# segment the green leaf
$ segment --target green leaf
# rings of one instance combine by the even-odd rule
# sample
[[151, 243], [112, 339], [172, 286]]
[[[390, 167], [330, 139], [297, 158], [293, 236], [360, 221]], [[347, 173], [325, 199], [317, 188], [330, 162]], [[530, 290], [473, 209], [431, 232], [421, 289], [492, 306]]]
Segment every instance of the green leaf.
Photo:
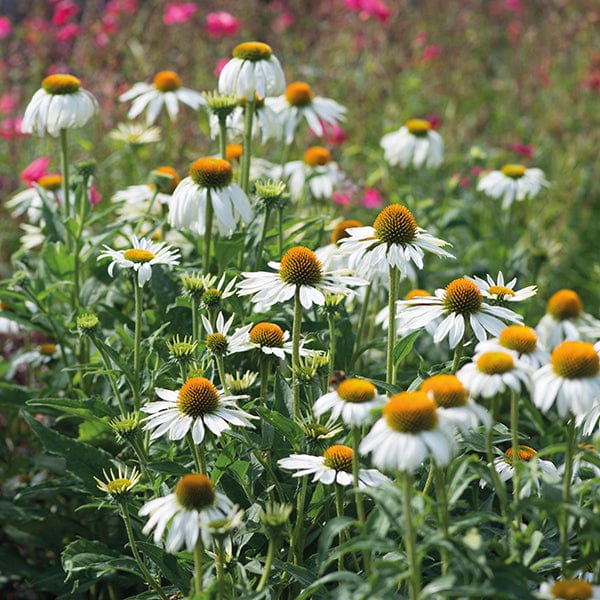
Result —
[[101, 417], [113, 417], [117, 415], [101, 398], [94, 397], [83, 399], [60, 398], [35, 398], [27, 401], [26, 404], [30, 406], [51, 408], [65, 414], [79, 417], [96, 423], [107, 428], [106, 422]]
[[22, 413], [25, 419], [48, 452], [62, 457], [65, 461], [66, 470], [81, 481], [86, 490], [94, 495], [99, 494], [93, 477], [101, 475], [103, 470], [112, 464], [113, 456], [102, 450], [63, 435], [43, 425], [27, 413]]
[[413, 348], [416, 339], [420, 332], [419, 330], [418, 330], [411, 333], [400, 340], [395, 344], [393, 352], [393, 358], [394, 364], [397, 364], [411, 352]]
[[255, 409], [261, 417], [270, 424], [284, 437], [293, 443], [302, 437], [303, 433], [301, 428], [292, 420], [275, 411], [269, 409], [263, 406], [257, 406]]
[[23, 408], [27, 401], [34, 392], [33, 390], [17, 385], [4, 382], [0, 382], [0, 406], [10, 406], [19, 408]]
[[278, 369], [275, 373], [274, 392], [275, 396], [274, 409], [281, 414], [288, 416], [292, 414], [293, 408], [293, 394], [290, 386], [280, 373]]
[[74, 257], [73, 253], [69, 252], [63, 244], [56, 242], [56, 243], [47, 245], [43, 250], [42, 257], [48, 269], [55, 275], [61, 279], [74, 272]]
[[177, 559], [175, 555], [167, 553], [156, 545], [141, 541], [137, 543], [139, 549], [155, 563], [160, 569], [161, 574], [173, 584], [183, 590], [188, 590], [190, 581], [191, 570], [184, 567], [181, 561]]

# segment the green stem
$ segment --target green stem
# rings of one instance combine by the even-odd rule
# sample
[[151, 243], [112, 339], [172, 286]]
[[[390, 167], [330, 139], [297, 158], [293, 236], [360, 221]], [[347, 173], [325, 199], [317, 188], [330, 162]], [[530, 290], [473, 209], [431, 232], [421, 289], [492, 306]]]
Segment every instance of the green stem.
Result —
[[134, 343], [134, 387], [133, 391], [134, 397], [134, 408], [137, 413], [140, 407], [140, 374], [141, 352], [141, 337], [142, 315], [142, 308], [143, 288], [138, 285], [137, 278], [133, 278], [135, 309], [135, 320]]
[[451, 371], [452, 374], [455, 374], [458, 369], [464, 350], [464, 347], [462, 343], [462, 338], [456, 347], [455, 347]]
[[112, 372], [113, 369], [111, 360], [105, 353], [101, 346], [95, 345], [103, 361], [111, 387], [119, 405], [122, 417], [126, 417], [126, 410], [124, 402], [118, 388], [116, 381]]
[[263, 590], [268, 580], [272, 566], [273, 561], [275, 553], [275, 539], [273, 535], [269, 535], [269, 540], [267, 554], [265, 564], [263, 568], [263, 573], [257, 587], [256, 591], [259, 592]]
[[[68, 151], [67, 129], [60, 129], [60, 136], [61, 158], [61, 166], [62, 186], [65, 217], [65, 226], [70, 216], [70, 207], [69, 184], [69, 174]], [[68, 228], [66, 234], [67, 240], [67, 247], [70, 247], [70, 236]]]
[[300, 300], [299, 286], [297, 285], [294, 298], [294, 311], [292, 335], [292, 377], [293, 399], [293, 417], [296, 422], [299, 422], [301, 417], [300, 408], [300, 389], [299, 382], [297, 378], [297, 372], [299, 367], [300, 349], [300, 339], [302, 316], [302, 306]]
[[[360, 467], [359, 460], [359, 447], [361, 435], [360, 426], [352, 426], [352, 433], [353, 450], [352, 461], [352, 467], [354, 494], [359, 528], [362, 535], [366, 537], [367, 533], [365, 513], [362, 495], [359, 490], [359, 471]], [[363, 561], [367, 575], [370, 575], [370, 554], [367, 550], [363, 550]]]
[[[446, 484], [446, 472], [444, 468], [433, 466], [435, 477], [435, 484], [437, 500], [438, 516], [438, 525], [443, 535], [444, 541], [448, 541], [449, 522], [448, 506]], [[440, 551], [442, 567], [442, 575], [447, 574], [449, 567], [449, 556], [447, 548], [443, 546]]]
[[360, 344], [363, 343], [363, 332], [369, 307], [370, 299], [372, 288], [372, 283], [370, 282], [366, 287], [365, 294], [359, 318], [355, 341], [355, 345], [351, 361], [350, 371], [352, 371], [355, 363], [359, 355]]
[[[342, 486], [336, 482], [334, 484], [335, 495], [336, 511], [336, 515], [339, 519], [344, 516], [344, 491]], [[344, 544], [345, 540], [345, 530], [341, 530], [339, 534], [339, 548], [340, 552], [338, 558], [338, 571], [342, 571], [344, 569], [343, 564], [343, 555], [341, 554], [341, 550]]]
[[[281, 503], [285, 503], [285, 496], [278, 480], [273, 471], [270, 460], [262, 455], [259, 449], [254, 446], [245, 428], [241, 428], [240, 430], [244, 437], [248, 448], [250, 448], [252, 452], [265, 471], [270, 481], [276, 489], [279, 500]], [[266, 457], [271, 456], [267, 452]]]
[[205, 458], [204, 451], [203, 447], [196, 444], [193, 439], [191, 432], [189, 432], [187, 438], [188, 442], [194, 461], [194, 463], [198, 473], [207, 474], [206, 463]]
[[258, 247], [256, 263], [256, 267], [259, 268], [262, 263], [262, 259], [264, 244], [268, 228], [271, 211], [270, 207], [266, 207], [265, 209], [263, 225], [260, 239]]
[[193, 554], [194, 560], [194, 585], [195, 595], [200, 596], [202, 593], [202, 565], [201, 561], [202, 557], [202, 546], [201, 537], [198, 535], [198, 539], [194, 548]]
[[333, 314], [328, 314], [329, 340], [329, 375], [331, 376], [335, 369], [335, 320]]
[[506, 507], [507, 502], [506, 489], [499, 476], [494, 463], [493, 440], [493, 426], [497, 417], [498, 397], [493, 397], [491, 401], [491, 423], [486, 433], [486, 453], [494, 486], [500, 505], [500, 509], [501, 515], [505, 523], [507, 522], [506, 517], [507, 512]]
[[199, 349], [201, 341], [202, 331], [202, 323], [199, 317], [199, 306], [198, 301], [193, 295], [191, 299], [192, 323], [192, 335], [193, 339], [197, 344], [195, 352], [195, 357], [197, 358], [199, 353]]
[[511, 389], [510, 418], [511, 428], [512, 450], [513, 454], [512, 458], [513, 472], [513, 508], [517, 522], [519, 521], [518, 508], [520, 493], [520, 473], [519, 444], [518, 422], [519, 418], [518, 399], [517, 393]]
[[571, 484], [573, 469], [573, 460], [575, 449], [575, 439], [576, 435], [575, 426], [575, 419], [571, 417], [567, 425], [567, 439], [565, 455], [565, 468], [563, 478], [563, 490], [562, 494], [563, 508], [562, 515], [563, 519], [560, 525], [561, 553], [561, 563], [563, 576], [570, 577], [568, 566], [569, 556], [569, 513], [566, 506], [570, 503], [571, 489]]
[[396, 334], [396, 305], [398, 282], [398, 270], [395, 266], [389, 265], [389, 280], [388, 303], [388, 328], [387, 351], [386, 374], [386, 383], [394, 385], [395, 381], [395, 372], [393, 355], [394, 351], [394, 346]]
[[408, 563], [409, 571], [410, 600], [418, 600], [421, 589], [421, 574], [416, 545], [416, 533], [412, 518], [412, 492], [413, 478], [411, 474], [407, 472], [400, 472], [400, 477], [402, 488], [402, 499], [404, 518], [404, 540]]
[[134, 558], [146, 582], [162, 600], [167, 600], [167, 597], [160, 586], [152, 576], [148, 570], [141, 557], [137, 548], [126, 503], [124, 500], [120, 502], [121, 508], [121, 514], [123, 518], [126, 529], [129, 542]]
[[212, 204], [211, 193], [210, 188], [207, 188], [207, 194], [205, 212], [204, 248], [203, 267], [205, 275], [209, 273], [210, 265], [211, 251], [212, 227], [214, 212]]
[[215, 355], [215, 359], [219, 376], [223, 390], [225, 395], [229, 395], [229, 390], [227, 385], [225, 377], [224, 360], [222, 355]]
[[226, 118], [228, 117], [223, 116], [219, 116], [219, 149], [220, 155], [223, 160], [226, 160], [227, 155], [226, 150], [227, 143], [226, 124]]
[[308, 478], [306, 476], [302, 478], [302, 482], [300, 492], [297, 497], [296, 518], [296, 522], [292, 533], [291, 546], [290, 548], [294, 556], [294, 564], [296, 565], [300, 564], [302, 560], [303, 550], [301, 546], [304, 514], [304, 507], [306, 498], [308, 482]]
[[259, 366], [260, 380], [260, 396], [265, 403], [267, 397], [268, 391], [268, 382], [270, 374], [271, 361], [270, 357], [266, 355], [261, 351]]
[[224, 559], [225, 555], [225, 551], [222, 540], [220, 537], [217, 543], [217, 555], [215, 559], [215, 563], [217, 572], [218, 595], [217, 596], [218, 600], [223, 600], [225, 597], [225, 570], [223, 564]]
[[246, 99], [244, 119], [244, 131], [242, 156], [241, 187], [246, 194], [248, 193], [249, 185], [249, 176], [252, 148], [252, 126], [255, 107], [255, 99]]
[[279, 206], [277, 214], [278, 240], [278, 256], [283, 256], [283, 246], [284, 248], [283, 239], [283, 208]]

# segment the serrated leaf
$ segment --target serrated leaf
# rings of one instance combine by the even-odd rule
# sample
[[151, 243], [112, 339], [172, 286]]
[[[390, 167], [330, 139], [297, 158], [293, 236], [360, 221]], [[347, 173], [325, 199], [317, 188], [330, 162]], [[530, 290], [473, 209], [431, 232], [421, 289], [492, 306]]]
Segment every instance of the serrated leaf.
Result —
[[270, 424], [284, 437], [293, 442], [301, 438], [303, 431], [294, 421], [284, 416], [278, 412], [274, 411], [262, 406], [257, 406], [255, 409], [258, 414]]

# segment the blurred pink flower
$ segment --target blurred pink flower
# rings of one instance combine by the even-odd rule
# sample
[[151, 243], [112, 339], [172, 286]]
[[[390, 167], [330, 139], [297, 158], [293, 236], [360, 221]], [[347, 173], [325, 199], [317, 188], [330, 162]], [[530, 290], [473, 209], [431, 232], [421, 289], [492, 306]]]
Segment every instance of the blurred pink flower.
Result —
[[54, 6], [54, 13], [52, 19], [53, 24], [59, 26], [64, 25], [79, 13], [79, 7], [75, 3], [70, 0], [61, 0]]
[[0, 114], [8, 114], [16, 110], [18, 106], [18, 93], [14, 92], [8, 92], [0, 96]]
[[92, 207], [96, 206], [102, 200], [102, 196], [98, 190], [93, 186], [91, 186], [89, 190], [90, 202]]
[[426, 32], [418, 32], [413, 41], [413, 44], [417, 47], [421, 47], [425, 46], [428, 37]]
[[221, 12], [212, 12], [207, 15], [205, 28], [208, 34], [213, 37], [224, 37], [234, 35], [240, 28], [240, 23], [234, 16], [227, 12], [219, 11]]
[[361, 202], [362, 206], [368, 209], [372, 209], [381, 207], [384, 203], [381, 195], [375, 188], [369, 188], [365, 190], [363, 198]]
[[435, 59], [439, 57], [442, 53], [442, 46], [435, 44], [431, 44], [426, 46], [423, 50], [423, 59], [426, 61], [430, 61]]
[[504, 6], [506, 10], [519, 14], [523, 13], [523, 9], [520, 0], [505, 0], [504, 2]]
[[32, 161], [25, 169], [23, 169], [20, 174], [20, 179], [30, 187], [31, 187], [33, 183], [37, 181], [48, 173], [47, 168], [51, 160], [51, 156], [43, 156]]
[[80, 26], [74, 23], [68, 23], [59, 29], [56, 35], [56, 40], [60, 42], [64, 42], [68, 41], [79, 34], [81, 30]]
[[12, 24], [10, 20], [6, 17], [0, 16], [0, 39], [6, 38], [11, 34], [12, 30]]
[[337, 204], [343, 206], [351, 203], [351, 197], [346, 193], [335, 191], [337, 192], [333, 192], [332, 196], [332, 200]]
[[348, 138], [346, 132], [338, 125], [332, 124], [328, 124], [319, 119], [324, 132], [323, 136], [317, 136], [313, 130], [309, 128], [309, 134], [320, 138], [328, 145], [338, 146], [345, 142]]
[[510, 149], [517, 154], [524, 157], [528, 158], [532, 158], [534, 153], [534, 149], [533, 145], [529, 144], [513, 143], [515, 144], [510, 144]]
[[276, 17], [272, 24], [272, 28], [275, 33], [282, 33], [290, 27], [292, 26], [295, 21], [295, 17], [291, 12], [285, 11]]
[[473, 166], [470, 170], [470, 174], [475, 177], [479, 177], [484, 171], [484, 169], [478, 166]]
[[600, 91], [600, 69], [596, 69], [592, 71], [586, 78], [584, 82], [585, 87], [593, 91]]
[[390, 19], [391, 11], [387, 5], [380, 0], [345, 0], [345, 6], [350, 10], [359, 13], [359, 18], [362, 20], [366, 20], [372, 16], [376, 17], [381, 23], [385, 23]]
[[218, 60], [215, 66], [214, 73], [214, 75], [218, 78], [225, 65], [229, 62], [230, 58], [223, 58]]
[[187, 2], [170, 2], [165, 5], [163, 16], [163, 22], [168, 25], [187, 22], [197, 10], [197, 6], [195, 3]]
[[432, 113], [428, 115], [424, 118], [430, 123], [432, 129], [436, 130], [440, 128], [442, 124], [442, 118], [440, 114], [438, 113]]

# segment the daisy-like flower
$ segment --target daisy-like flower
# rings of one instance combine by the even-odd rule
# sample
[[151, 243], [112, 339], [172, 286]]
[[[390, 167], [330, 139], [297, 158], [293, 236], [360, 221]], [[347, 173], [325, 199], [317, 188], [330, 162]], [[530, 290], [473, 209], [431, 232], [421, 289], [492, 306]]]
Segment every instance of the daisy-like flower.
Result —
[[132, 147], [139, 147], [147, 144], [156, 143], [161, 140], [161, 131], [159, 127], [154, 126], [148, 127], [140, 123], [132, 122], [130, 123], [119, 123], [115, 129], [110, 131], [108, 135], [112, 139], [127, 144]]
[[560, 344], [552, 351], [549, 364], [542, 367], [533, 374], [533, 402], [541, 411], [545, 413], [556, 404], [556, 410], [561, 417], [565, 417], [569, 411], [577, 417], [585, 417], [592, 409], [600, 397], [600, 341], [593, 345], [587, 342], [579, 341], [565, 341]]
[[523, 318], [508, 308], [499, 306], [493, 306], [484, 302], [482, 293], [476, 283], [466, 278], [453, 279], [444, 289], [437, 289], [434, 296], [418, 297], [411, 300], [398, 301], [398, 315], [402, 326], [415, 330], [424, 327], [433, 320], [440, 317], [444, 317], [437, 327], [433, 339], [434, 343], [439, 343], [448, 336], [450, 348], [455, 348], [463, 337], [468, 323], [479, 342], [487, 339], [487, 332], [497, 336], [506, 326], [502, 320], [519, 323]]
[[419, 269], [423, 269], [423, 258], [426, 250], [440, 257], [455, 258], [442, 247], [449, 243], [431, 235], [418, 226], [411, 212], [405, 207], [399, 204], [391, 204], [380, 212], [373, 225], [346, 229], [350, 236], [341, 240], [341, 250], [349, 255], [349, 265], [359, 273], [368, 275], [369, 279], [373, 279], [373, 273], [387, 274], [389, 266], [394, 266], [399, 270], [403, 278], [409, 277], [413, 271], [413, 266]]
[[429, 454], [437, 466], [444, 466], [449, 463], [454, 453], [455, 445], [452, 428], [446, 417], [437, 407], [436, 402], [425, 392], [419, 391], [401, 392], [393, 396], [383, 408], [383, 414], [360, 444], [359, 450], [362, 455], [370, 453], [373, 464], [383, 470], [398, 470], [406, 472], [416, 472]]
[[[255, 140], [259, 138], [264, 145], [269, 140], [277, 140], [281, 138], [282, 132], [282, 125], [276, 113], [270, 106], [266, 104], [266, 99], [261, 99], [255, 98], [254, 109], [254, 117], [252, 123], [252, 136]], [[244, 133], [245, 113], [247, 106], [245, 99], [240, 100], [241, 106], [236, 106], [232, 113], [226, 117], [226, 127], [230, 131], [232, 136], [236, 138], [241, 138]], [[217, 115], [213, 113], [210, 118], [211, 136], [214, 140], [219, 134], [219, 119]]]
[[337, 126], [346, 113], [346, 108], [332, 99], [315, 96], [311, 86], [305, 82], [297, 81], [288, 85], [284, 95], [266, 100], [267, 104], [278, 114], [283, 126], [285, 144], [290, 145], [294, 139], [300, 118], [304, 118], [310, 128], [317, 137], [322, 137], [326, 134], [325, 125]]
[[220, 233], [224, 235], [231, 235], [236, 227], [236, 211], [240, 215], [243, 221], [248, 223], [252, 215], [250, 203], [247, 196], [237, 184], [232, 183], [233, 173], [231, 165], [228, 161], [212, 157], [205, 157], [197, 160], [191, 165], [188, 177], [184, 178], [174, 191], [170, 205], [169, 218], [169, 224], [175, 228], [192, 231], [200, 235], [205, 235], [206, 202], [211, 203]]
[[233, 51], [233, 57], [224, 67], [219, 75], [218, 88], [219, 92], [226, 94], [234, 94], [238, 98], [254, 98], [256, 94], [260, 100], [267, 96], [275, 96], [284, 92], [285, 86], [285, 77], [280, 64], [269, 45], [261, 42], [244, 42], [235, 47]]
[[[557, 467], [550, 461], [536, 458], [537, 452], [532, 448], [525, 445], [519, 445], [518, 450], [518, 461], [526, 464], [528, 475], [520, 492], [520, 497], [529, 497], [533, 491], [538, 495], [541, 489], [540, 480], [544, 473], [545, 474], [559, 478], [559, 473]], [[506, 482], [512, 479], [514, 474], [513, 455], [514, 457], [513, 448], [508, 448], [503, 456], [498, 457], [494, 459], [494, 467], [498, 474], [501, 481]], [[481, 488], [485, 486], [485, 481], [481, 479], [480, 484]]]
[[556, 581], [546, 582], [541, 585], [536, 596], [542, 600], [600, 600], [600, 586], [593, 585], [582, 579], [576, 578], [568, 579], [564, 578]]
[[561, 289], [551, 296], [547, 304], [546, 313], [535, 328], [542, 345], [547, 349], [551, 350], [563, 341], [580, 339], [591, 341], [600, 338], [600, 322], [590, 315], [584, 312], [584, 306], [580, 297], [574, 290], [566, 289]]
[[326, 268], [348, 268], [348, 256], [339, 251], [341, 240], [349, 237], [350, 235], [347, 230], [350, 228], [362, 227], [362, 223], [354, 219], [346, 219], [338, 222], [333, 229], [331, 236], [331, 243], [322, 247], [319, 251], [323, 264]]
[[127, 466], [123, 468], [119, 463], [116, 475], [111, 467], [108, 473], [103, 469], [104, 481], [94, 476], [98, 489], [108, 494], [114, 498], [119, 498], [128, 494], [139, 481], [141, 476], [140, 472], [134, 467], [129, 471]]
[[499, 271], [496, 282], [488, 273], [485, 280], [476, 276], [467, 278], [473, 280], [478, 286], [483, 296], [490, 304], [505, 306], [509, 303], [514, 302], [520, 302], [533, 296], [537, 293], [537, 286], [533, 285], [515, 291], [515, 286], [517, 281], [516, 277], [505, 283], [503, 273]]
[[345, 174], [340, 170], [338, 164], [333, 161], [330, 153], [326, 148], [319, 146], [311, 146], [304, 154], [303, 161], [292, 161], [285, 164], [283, 168], [283, 178], [288, 180], [289, 189], [292, 197], [296, 200], [302, 200], [306, 186], [314, 199], [330, 199], [336, 187], [340, 185], [346, 178]]
[[177, 484], [173, 493], [152, 500], [143, 505], [138, 515], [150, 517], [143, 529], [143, 534], [148, 535], [154, 530], [153, 540], [155, 544], [159, 544], [165, 531], [169, 527], [165, 543], [165, 547], [168, 552], [175, 552], [184, 546], [190, 551], [194, 549], [201, 529], [207, 528], [209, 523], [216, 520], [226, 518], [236, 512], [237, 508], [226, 496], [215, 490], [215, 486], [205, 474], [194, 473], [183, 476]]
[[250, 324], [238, 329], [230, 335], [228, 334], [234, 319], [234, 314], [225, 322], [223, 314], [219, 312], [214, 327], [206, 317], [202, 314], [202, 320], [207, 336], [205, 343], [206, 347], [213, 355], [220, 356], [247, 351], [251, 348], [248, 343], [248, 334], [253, 325]]
[[511, 353], [502, 351], [492, 351], [475, 355], [470, 363], [463, 366], [457, 373], [458, 378], [474, 397], [490, 398], [504, 392], [507, 388], [518, 392], [523, 388], [529, 388], [530, 382], [529, 369]]
[[179, 76], [174, 71], [161, 71], [155, 75], [153, 83], [137, 82], [131, 89], [119, 96], [119, 100], [123, 102], [134, 100], [127, 116], [131, 119], [135, 118], [147, 108], [146, 121], [148, 126], [153, 125], [164, 105], [172, 121], [176, 120], [179, 110], [179, 101], [195, 110], [207, 103], [201, 93], [184, 87]]
[[155, 439], [167, 433], [170, 440], [180, 440], [191, 430], [193, 440], [197, 445], [203, 442], [207, 429], [219, 438], [224, 431], [231, 429], [231, 425], [246, 427], [254, 427], [249, 420], [257, 418], [237, 407], [236, 401], [246, 396], [225, 396], [205, 377], [192, 377], [178, 390], [173, 391], [157, 387], [155, 391], [160, 400], [146, 404], [141, 410], [150, 416], [144, 418], [144, 430], [152, 430], [150, 438]]
[[28, 364], [35, 368], [37, 368], [57, 360], [61, 357], [61, 349], [60, 345], [50, 342], [44, 342], [39, 345], [33, 350], [24, 353], [17, 357], [13, 362], [6, 376], [9, 380], [14, 373], [21, 365]]
[[476, 348], [476, 353], [499, 351], [508, 351], [512, 353], [525, 365], [531, 369], [537, 369], [548, 362], [549, 358], [549, 354], [543, 348], [539, 342], [537, 334], [533, 328], [523, 325], [509, 325], [502, 330], [497, 338], [493, 338], [479, 343]]
[[163, 243], [155, 243], [146, 239], [139, 239], [134, 236], [131, 238], [132, 248], [118, 251], [104, 245], [105, 251], [98, 256], [97, 260], [102, 260], [106, 258], [113, 259], [108, 268], [108, 273], [112, 278], [115, 265], [123, 269], [133, 269], [134, 273], [137, 273], [137, 282], [139, 287], [143, 287], [147, 281], [151, 278], [153, 265], [165, 265], [170, 268], [179, 264], [180, 258], [179, 250], [175, 250]]
[[[280, 359], [284, 359], [286, 353], [292, 355], [292, 345], [289, 332], [282, 329], [279, 325], [269, 322], [259, 322], [250, 329], [248, 343], [250, 346], [259, 350], [266, 355], [273, 355]], [[300, 350], [301, 354], [306, 353], [301, 346]]]
[[[18, 335], [21, 329], [19, 323], [9, 318], [4, 316], [0, 316], [0, 335], [4, 335], [9, 336]], [[7, 304], [0, 300], [0, 311], [6, 314], [10, 314], [10, 308]]]
[[481, 178], [477, 187], [477, 191], [482, 191], [488, 196], [492, 198], [498, 199], [502, 198], [502, 209], [508, 209], [514, 201], [522, 201], [528, 198], [533, 198], [538, 195], [542, 188], [549, 185], [542, 170], [538, 168], [534, 168], [528, 169], [524, 166], [519, 164], [508, 164], [503, 166], [500, 170], [490, 172]]
[[481, 424], [487, 428], [491, 427], [491, 418], [489, 412], [483, 407], [475, 403], [469, 395], [468, 391], [457, 376], [449, 374], [438, 374], [424, 380], [420, 389], [431, 397], [447, 419], [464, 433], [477, 428]]
[[443, 162], [443, 141], [440, 135], [433, 130], [430, 122], [423, 119], [410, 119], [399, 130], [387, 134], [382, 137], [380, 144], [384, 151], [385, 160], [392, 166], [398, 165], [405, 169], [412, 163], [417, 170], [422, 167], [429, 168], [435, 168]]
[[53, 137], [58, 137], [61, 130], [83, 127], [98, 111], [98, 104], [94, 96], [88, 91], [82, 88], [79, 79], [69, 74], [55, 74], [47, 77], [43, 80], [41, 89], [36, 91], [26, 109], [21, 126], [21, 131], [42, 137], [47, 133]]
[[[322, 456], [317, 456], [302, 454], [295, 454], [279, 460], [278, 465], [282, 468], [294, 471], [293, 477], [301, 477], [307, 475], [313, 475], [313, 482], [319, 481], [327, 486], [336, 483], [343, 486], [353, 485], [353, 479], [352, 467], [353, 453], [352, 448], [342, 445], [333, 445], [328, 448]], [[359, 469], [359, 488], [378, 486], [390, 481], [387, 477], [375, 469]]]
[[321, 306], [325, 304], [325, 293], [336, 294], [340, 293], [345, 294], [351, 293], [347, 286], [365, 285], [365, 281], [350, 275], [348, 270], [332, 271], [325, 271], [317, 254], [306, 247], [298, 246], [292, 248], [285, 254], [280, 262], [271, 261], [267, 264], [277, 272], [245, 272], [241, 274], [245, 279], [237, 283], [239, 296], [254, 294], [251, 301], [269, 306], [292, 299], [298, 291], [300, 302], [304, 308], [308, 309], [314, 304]]
[[228, 373], [225, 374], [225, 380], [227, 388], [233, 392], [244, 394], [252, 387], [258, 377], [258, 372], [246, 371], [242, 374], [237, 370], [234, 376]]
[[377, 389], [371, 382], [356, 378], [349, 378], [343, 380], [334, 391], [328, 393], [318, 398], [313, 407], [314, 415], [319, 416], [326, 412], [331, 410], [331, 416], [336, 419], [341, 418], [344, 423], [351, 427], [364, 425], [371, 421], [371, 412], [375, 409], [382, 407], [388, 399], [385, 395], [377, 394]]

